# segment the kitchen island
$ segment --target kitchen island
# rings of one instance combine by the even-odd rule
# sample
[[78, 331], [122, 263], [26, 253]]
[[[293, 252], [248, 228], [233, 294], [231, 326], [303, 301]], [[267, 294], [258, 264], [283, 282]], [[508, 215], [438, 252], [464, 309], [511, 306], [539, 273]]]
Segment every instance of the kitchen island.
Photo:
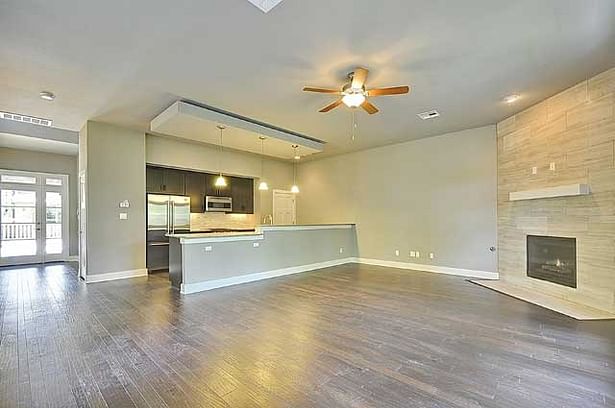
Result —
[[353, 262], [357, 256], [357, 246], [355, 226], [351, 224], [328, 224], [326, 225], [263, 225], [251, 232], [234, 232], [195, 234], [170, 234], [169, 275], [172, 285], [177, 288], [184, 294], [192, 293], [280, 276], [313, 270], [345, 263]]

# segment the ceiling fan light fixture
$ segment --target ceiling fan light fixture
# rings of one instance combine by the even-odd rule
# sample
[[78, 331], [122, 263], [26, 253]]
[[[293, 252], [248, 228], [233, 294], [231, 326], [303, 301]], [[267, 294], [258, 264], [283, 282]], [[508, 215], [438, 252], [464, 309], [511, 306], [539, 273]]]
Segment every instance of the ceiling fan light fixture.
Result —
[[342, 101], [347, 107], [354, 108], [361, 106], [365, 102], [366, 98], [363, 91], [351, 91], [342, 96]]

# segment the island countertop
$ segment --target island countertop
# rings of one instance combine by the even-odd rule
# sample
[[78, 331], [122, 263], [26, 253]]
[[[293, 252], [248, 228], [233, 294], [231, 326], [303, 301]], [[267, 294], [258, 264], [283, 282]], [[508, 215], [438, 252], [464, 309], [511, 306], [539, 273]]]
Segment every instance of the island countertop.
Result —
[[167, 236], [171, 238], [178, 238], [181, 244], [191, 244], [202, 243], [254, 240], [263, 239], [263, 232], [286, 231], [299, 231], [339, 229], [349, 229], [353, 228], [354, 224], [315, 224], [295, 225], [297, 224], [287, 225], [264, 224], [256, 227], [254, 231], [209, 232], [199, 233], [184, 233], [168, 234]]

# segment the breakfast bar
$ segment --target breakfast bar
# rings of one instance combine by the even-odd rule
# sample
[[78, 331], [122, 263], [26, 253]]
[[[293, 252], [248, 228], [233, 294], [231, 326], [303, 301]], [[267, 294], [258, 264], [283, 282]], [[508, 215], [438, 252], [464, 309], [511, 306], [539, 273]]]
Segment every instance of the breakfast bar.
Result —
[[307, 271], [353, 262], [357, 256], [357, 246], [355, 224], [325, 224], [323, 225], [262, 225], [253, 232], [238, 232], [206, 234], [170, 234], [169, 277], [173, 286], [183, 294], [193, 293], [238, 284]]

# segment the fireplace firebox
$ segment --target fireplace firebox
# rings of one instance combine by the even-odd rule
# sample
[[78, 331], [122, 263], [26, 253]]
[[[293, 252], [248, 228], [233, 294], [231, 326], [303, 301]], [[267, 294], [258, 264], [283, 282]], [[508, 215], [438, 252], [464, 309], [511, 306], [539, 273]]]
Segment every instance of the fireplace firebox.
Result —
[[574, 288], [577, 287], [576, 238], [547, 236], [527, 235], [527, 276]]

